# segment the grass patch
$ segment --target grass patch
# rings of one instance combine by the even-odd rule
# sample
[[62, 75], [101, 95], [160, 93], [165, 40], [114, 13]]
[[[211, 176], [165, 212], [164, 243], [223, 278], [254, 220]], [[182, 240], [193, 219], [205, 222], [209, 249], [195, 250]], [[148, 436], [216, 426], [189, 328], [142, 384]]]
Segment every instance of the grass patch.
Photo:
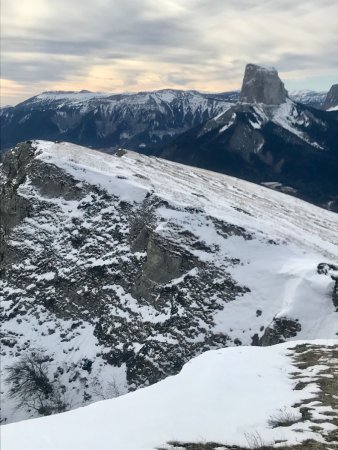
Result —
[[[338, 389], [338, 345], [327, 346], [306, 344], [303, 344], [295, 347], [293, 357], [293, 364], [301, 371], [292, 373], [292, 379], [303, 378], [303, 380], [296, 384], [295, 389], [303, 389], [309, 384], [314, 383], [319, 387], [319, 391], [314, 394], [310, 399], [303, 401], [300, 410], [303, 421], [309, 420], [314, 424], [311, 430], [315, 431], [314, 427], [318, 426], [317, 431], [327, 443], [325, 448], [332, 449], [338, 449], [338, 429], [327, 432], [320, 426], [321, 423], [328, 422], [338, 427], [338, 417], [335, 411], [338, 409], [338, 401], [337, 397]], [[327, 410], [323, 409], [323, 419], [313, 419], [312, 411], [316, 408], [304, 406], [312, 402], [317, 402], [322, 407], [327, 407]], [[314, 377], [310, 377], [308, 381], [304, 381], [304, 376], [303, 371], [321, 364], [326, 367], [318, 373]]]
[[212, 443], [193, 443], [171, 442], [168, 443], [168, 446], [159, 448], [157, 450], [215, 450], [249, 450], [247, 449], [256, 450], [276, 450], [276, 448], [279, 450], [338, 450], [338, 446], [335, 444], [331, 444], [323, 443], [312, 440], [306, 440], [299, 444], [288, 446], [280, 446], [280, 441], [276, 441], [275, 444], [278, 444], [278, 448], [273, 445], [265, 445], [244, 447], [233, 445], [220, 444]]

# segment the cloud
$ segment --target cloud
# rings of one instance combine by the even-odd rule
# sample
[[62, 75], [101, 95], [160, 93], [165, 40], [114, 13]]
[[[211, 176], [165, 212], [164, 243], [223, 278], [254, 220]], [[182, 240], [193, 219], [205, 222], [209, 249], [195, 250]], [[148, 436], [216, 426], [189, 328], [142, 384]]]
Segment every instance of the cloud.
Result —
[[244, 65], [249, 61], [277, 66], [287, 80], [300, 75], [304, 78], [332, 74], [337, 63], [338, 44], [332, 37], [336, 35], [338, 20], [336, 0], [321, 0], [320, 5], [314, 0], [214, 0], [143, 0], [80, 0], [34, 0], [34, 9], [31, 0], [2, 0], [2, 73], [5, 78], [21, 85], [30, 86], [47, 85], [52, 89], [67, 85], [109, 91], [157, 88], [162, 87], [190, 88], [204, 90], [224, 90], [240, 86]]

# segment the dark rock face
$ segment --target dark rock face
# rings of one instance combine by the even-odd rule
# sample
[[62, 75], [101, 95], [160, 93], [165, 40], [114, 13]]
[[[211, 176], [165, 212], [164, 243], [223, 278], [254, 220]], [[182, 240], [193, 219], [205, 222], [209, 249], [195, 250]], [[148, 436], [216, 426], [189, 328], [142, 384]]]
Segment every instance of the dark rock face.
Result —
[[273, 345], [284, 342], [288, 339], [295, 337], [297, 333], [301, 331], [301, 325], [298, 320], [294, 320], [284, 317], [275, 318], [270, 326], [266, 328], [266, 329], [262, 337], [256, 342], [257, 338], [253, 340], [253, 345], [268, 346]]
[[338, 311], [338, 266], [333, 264], [324, 263], [320, 263], [317, 268], [317, 272], [320, 274], [326, 275], [330, 277], [333, 281], [332, 298], [333, 305], [335, 306], [336, 310], [337, 313]]
[[245, 71], [241, 92], [240, 99], [241, 102], [250, 103], [262, 103], [268, 105], [278, 105], [285, 102], [288, 95], [283, 83], [279, 78], [277, 70], [273, 68], [266, 68], [253, 64], [247, 64]]
[[327, 110], [328, 109], [338, 106], [338, 84], [337, 84], [332, 85], [332, 86], [327, 94], [326, 98], [323, 105], [323, 109]]

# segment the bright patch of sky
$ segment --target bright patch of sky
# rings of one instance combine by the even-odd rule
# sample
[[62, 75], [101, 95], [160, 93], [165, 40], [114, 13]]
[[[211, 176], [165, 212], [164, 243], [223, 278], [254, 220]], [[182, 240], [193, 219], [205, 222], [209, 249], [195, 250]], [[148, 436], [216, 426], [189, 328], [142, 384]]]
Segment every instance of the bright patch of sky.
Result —
[[45, 90], [79, 90], [84, 89], [113, 92], [151, 90], [167, 87], [205, 91], [224, 91], [240, 88], [245, 64], [249, 62], [276, 66], [288, 89], [303, 89], [326, 90], [337, 80], [338, 46], [336, 35], [338, 24], [338, 5], [336, 0], [321, 0], [320, 4], [314, 0], [226, 0], [155, 0], [88, 0], [84, 3], [80, 0], [33, 0], [2, 0], [1, 22], [1, 104], [12, 104]]

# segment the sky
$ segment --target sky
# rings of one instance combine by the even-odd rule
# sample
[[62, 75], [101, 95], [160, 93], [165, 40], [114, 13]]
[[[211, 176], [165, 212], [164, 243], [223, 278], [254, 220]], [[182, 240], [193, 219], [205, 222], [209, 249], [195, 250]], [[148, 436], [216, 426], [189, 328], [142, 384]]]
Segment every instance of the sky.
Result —
[[106, 92], [132, 92], [165, 88], [194, 89], [204, 92], [222, 92], [240, 88], [245, 66], [248, 62], [276, 67], [289, 90], [300, 89], [328, 90], [338, 79], [338, 0], [112, 0], [1, 0], [1, 105], [14, 104], [46, 90], [88, 90]]

